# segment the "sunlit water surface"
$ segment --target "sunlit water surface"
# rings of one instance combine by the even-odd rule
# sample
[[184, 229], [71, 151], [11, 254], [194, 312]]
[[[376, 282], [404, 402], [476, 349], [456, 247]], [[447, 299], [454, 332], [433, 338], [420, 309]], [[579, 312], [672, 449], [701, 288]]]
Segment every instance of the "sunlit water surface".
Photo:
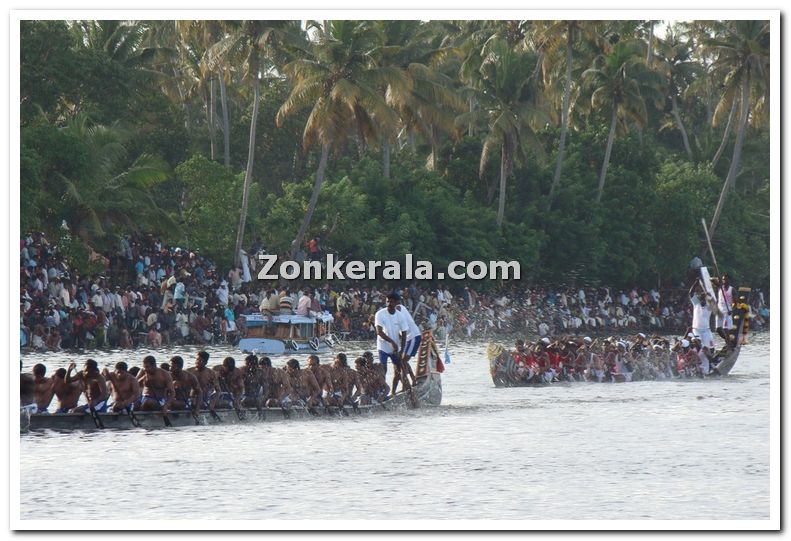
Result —
[[[484, 342], [452, 344], [452, 361], [443, 376], [443, 407], [370, 417], [152, 430], [28, 434], [21, 437], [21, 518], [26, 519], [289, 519], [385, 519], [402, 518], [497, 519], [766, 519], [769, 511], [769, 334], [753, 336], [728, 379], [715, 380], [559, 385], [542, 388], [495, 389], [489, 377]], [[25, 370], [42, 361], [50, 370], [86, 356], [25, 354]], [[123, 360], [139, 365], [145, 351], [95, 354], [101, 367]], [[230, 348], [210, 348], [213, 363], [228, 355], [242, 356]], [[196, 349], [178, 350], [191, 366]], [[355, 354], [368, 344], [348, 344], [348, 351]], [[158, 352], [159, 363], [171, 355]]]

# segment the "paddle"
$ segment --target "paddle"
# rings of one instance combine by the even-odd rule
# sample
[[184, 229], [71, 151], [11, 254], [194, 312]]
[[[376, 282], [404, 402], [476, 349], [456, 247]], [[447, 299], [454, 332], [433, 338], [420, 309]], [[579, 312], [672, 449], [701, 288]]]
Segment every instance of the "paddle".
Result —
[[130, 418], [131, 422], [134, 427], [141, 427], [141, 425], [138, 419], [134, 414], [133, 409], [132, 411], [132, 406], [131, 404], [127, 406], [126, 406], [125, 410]]
[[90, 413], [92, 417], [96, 427], [100, 429], [104, 429], [105, 428], [103, 422], [99, 416], [96, 410], [93, 406], [89, 404], [89, 407]]
[[173, 426], [171, 421], [168, 416], [166, 412], [164, 412], [162, 413], [164, 424], [167, 427], [171, 427]]

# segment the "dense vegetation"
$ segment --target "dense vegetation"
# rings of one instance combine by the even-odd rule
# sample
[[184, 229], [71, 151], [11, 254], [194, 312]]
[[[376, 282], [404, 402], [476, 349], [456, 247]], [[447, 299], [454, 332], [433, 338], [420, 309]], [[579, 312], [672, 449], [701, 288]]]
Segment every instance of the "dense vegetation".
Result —
[[340, 254], [360, 258], [398, 258], [408, 251], [441, 265], [453, 259], [518, 259], [530, 282], [580, 282], [626, 286], [676, 283], [690, 258], [703, 250], [702, 216], [709, 222], [719, 266], [741, 282], [769, 285], [769, 25], [768, 21], [698, 22], [663, 25], [663, 37], [658, 36], [659, 21], [294, 21], [140, 21], [23, 21], [21, 27], [21, 229], [38, 229], [59, 237], [63, 220], [82, 242], [99, 251], [115, 248], [119, 235], [132, 230], [158, 231], [166, 242], [202, 250], [224, 265], [232, 264], [235, 246], [249, 246], [257, 235], [272, 252], [288, 253], [315, 234]]

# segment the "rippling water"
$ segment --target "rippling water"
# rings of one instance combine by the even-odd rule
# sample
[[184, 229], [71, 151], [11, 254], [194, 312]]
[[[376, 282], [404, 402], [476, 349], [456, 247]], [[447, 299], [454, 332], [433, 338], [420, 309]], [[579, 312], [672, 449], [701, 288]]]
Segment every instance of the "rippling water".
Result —
[[[753, 336], [728, 379], [710, 380], [562, 385], [540, 388], [495, 389], [489, 376], [484, 342], [452, 345], [453, 361], [443, 376], [443, 407], [367, 418], [321, 419], [283, 423], [81, 433], [40, 433], [21, 436], [21, 519], [200, 519], [358, 519], [412, 518], [418, 508], [430, 509], [432, 518], [477, 519], [764, 519], [769, 518], [769, 334]], [[24, 355], [25, 370], [42, 361], [51, 369], [66, 365], [72, 355], [47, 356]], [[126, 351], [94, 355], [101, 367], [124, 359], [138, 365], [147, 352], [137, 351], [131, 359]], [[239, 352], [217, 348], [210, 350], [213, 362]], [[179, 351], [191, 366], [195, 350]], [[353, 354], [367, 344], [353, 344]], [[158, 362], [167, 360], [159, 351]]]

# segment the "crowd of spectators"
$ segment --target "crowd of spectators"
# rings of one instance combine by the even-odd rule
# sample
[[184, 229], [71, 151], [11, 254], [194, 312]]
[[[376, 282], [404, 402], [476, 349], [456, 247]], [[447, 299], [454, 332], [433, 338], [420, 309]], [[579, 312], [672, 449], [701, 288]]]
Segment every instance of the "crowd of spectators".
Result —
[[[334, 315], [334, 332], [343, 339], [366, 340], [374, 339], [373, 314], [381, 307], [392, 288], [358, 284], [324, 284], [316, 287], [290, 282], [285, 285], [252, 280], [246, 265], [224, 272], [197, 251], [165, 246], [155, 234], [124, 235], [115, 252], [102, 259], [104, 271], [89, 276], [78, 273], [42, 232], [28, 234], [20, 242], [20, 347], [53, 352], [63, 349], [156, 347], [188, 344], [233, 343], [244, 334], [244, 316], [271, 305], [326, 311]], [[468, 285], [437, 285], [414, 282], [396, 287], [418, 323], [426, 323], [441, 341], [448, 335], [482, 340], [497, 335], [539, 336], [607, 334], [627, 332], [684, 333], [691, 319], [691, 307], [685, 288], [667, 290], [630, 288], [626, 290], [586, 287], [523, 287], [518, 283], [494, 292], [480, 292]], [[764, 292], [755, 289], [750, 302], [753, 309], [752, 330], [767, 327], [769, 314]], [[249, 253], [260, 250], [258, 239]]]

